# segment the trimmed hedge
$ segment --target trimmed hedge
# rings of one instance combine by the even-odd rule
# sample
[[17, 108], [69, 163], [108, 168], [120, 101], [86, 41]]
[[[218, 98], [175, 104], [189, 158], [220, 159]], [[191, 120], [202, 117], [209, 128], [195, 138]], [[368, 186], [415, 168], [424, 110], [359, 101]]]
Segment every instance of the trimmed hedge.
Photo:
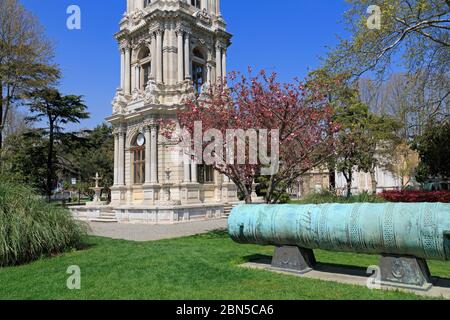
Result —
[[381, 203], [386, 201], [384, 199], [375, 195], [367, 193], [363, 193], [358, 195], [354, 195], [350, 197], [339, 196], [327, 190], [323, 190], [322, 192], [318, 193], [314, 193], [310, 194], [299, 200], [292, 200], [288, 203], [295, 204], [317, 204], [340, 203], [346, 204], [349, 203]]
[[68, 251], [81, 248], [86, 237], [87, 227], [84, 223], [75, 220], [68, 210], [49, 204], [43, 199], [35, 195], [31, 189], [20, 185], [0, 181], [0, 266], [10, 266], [29, 262], [45, 256], [55, 255]]
[[409, 191], [406, 190], [402, 191], [384, 191], [381, 195], [386, 201], [393, 202], [404, 202], [408, 203], [413, 202], [423, 202], [432, 203], [437, 202], [450, 203], [450, 191]]

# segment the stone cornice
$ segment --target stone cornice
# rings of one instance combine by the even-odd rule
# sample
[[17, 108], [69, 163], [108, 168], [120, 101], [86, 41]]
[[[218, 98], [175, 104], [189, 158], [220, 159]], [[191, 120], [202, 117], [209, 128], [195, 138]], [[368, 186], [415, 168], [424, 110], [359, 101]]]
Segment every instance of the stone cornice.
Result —
[[[169, 21], [177, 24], [181, 24], [185, 26], [187, 32], [192, 28], [208, 32], [212, 32], [217, 34], [224, 38], [231, 38], [232, 35], [223, 30], [221, 26], [217, 24], [217, 18], [207, 15], [212, 20], [207, 23], [203, 20], [206, 17], [205, 12], [195, 9], [183, 2], [174, 2], [174, 5], [169, 6], [174, 10], [168, 10], [166, 5], [162, 5], [157, 1], [148, 8], [144, 9], [141, 13], [142, 22], [130, 28], [129, 25], [129, 18], [125, 20], [127, 22], [123, 24], [123, 29], [116, 34], [116, 38], [120, 38], [127, 34], [132, 35], [149, 26], [151, 30], [155, 29], [155, 25], [159, 25], [161, 29]], [[137, 16], [134, 12], [127, 15], [130, 16], [134, 14]]]

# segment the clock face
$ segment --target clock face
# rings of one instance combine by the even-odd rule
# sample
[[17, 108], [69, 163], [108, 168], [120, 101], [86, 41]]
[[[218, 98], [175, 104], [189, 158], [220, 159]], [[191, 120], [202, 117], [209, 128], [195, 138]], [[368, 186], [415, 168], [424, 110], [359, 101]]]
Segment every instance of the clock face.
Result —
[[139, 146], [143, 146], [145, 143], [145, 138], [143, 134], [139, 134], [136, 140], [137, 145]]

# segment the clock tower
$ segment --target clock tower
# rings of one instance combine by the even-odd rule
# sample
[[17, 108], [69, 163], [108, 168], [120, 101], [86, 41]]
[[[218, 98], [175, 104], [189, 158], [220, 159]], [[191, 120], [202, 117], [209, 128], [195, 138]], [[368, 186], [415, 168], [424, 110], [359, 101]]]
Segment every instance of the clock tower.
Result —
[[226, 24], [221, 14], [220, 0], [127, 0], [127, 9], [120, 22], [120, 30], [115, 36], [119, 44], [120, 60], [120, 85], [116, 92], [112, 103], [113, 113], [107, 119], [114, 127], [114, 182], [111, 205], [118, 221], [154, 223], [221, 217], [228, 206], [237, 201], [237, 189], [228, 179], [209, 167], [197, 163], [183, 152], [177, 141], [173, 141], [161, 135], [159, 124], [166, 120], [177, 121], [176, 113], [187, 98], [201, 94], [205, 87], [225, 77], [227, 72], [227, 50], [230, 45], [231, 36], [226, 30]]

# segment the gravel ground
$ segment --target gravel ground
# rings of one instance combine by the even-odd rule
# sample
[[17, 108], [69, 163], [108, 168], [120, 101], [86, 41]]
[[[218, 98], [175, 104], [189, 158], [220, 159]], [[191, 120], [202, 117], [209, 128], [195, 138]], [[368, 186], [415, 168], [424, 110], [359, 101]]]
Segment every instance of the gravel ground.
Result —
[[133, 224], [101, 223], [89, 223], [91, 229], [90, 234], [96, 236], [133, 241], [153, 241], [157, 240], [177, 238], [195, 235], [217, 230], [222, 230], [227, 228], [227, 219], [214, 220], [181, 223], [170, 225], [155, 225]]

